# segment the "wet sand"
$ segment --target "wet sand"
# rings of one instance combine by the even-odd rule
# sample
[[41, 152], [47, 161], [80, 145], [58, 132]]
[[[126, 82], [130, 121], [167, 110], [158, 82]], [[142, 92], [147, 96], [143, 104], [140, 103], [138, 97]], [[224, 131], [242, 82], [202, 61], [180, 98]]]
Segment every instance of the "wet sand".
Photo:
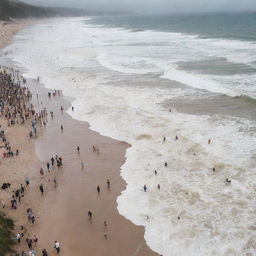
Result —
[[11, 22], [8, 22], [0, 21], [0, 48], [3, 48], [9, 44], [12, 37], [14, 35], [20, 30], [31, 24], [35, 23], [36, 21], [33, 19], [18, 19], [20, 20], [15, 20]]
[[184, 100], [169, 100], [162, 104], [164, 108], [170, 109], [170, 108], [174, 107], [178, 112], [196, 115], [227, 115], [235, 117], [244, 118], [251, 120], [256, 120], [256, 114], [255, 110], [256, 106], [256, 102], [254, 99], [243, 96], [239, 97], [231, 97], [224, 95], [212, 95], [205, 99], [195, 100], [191, 99], [188, 101]]
[[[31, 180], [31, 184], [26, 191], [18, 210], [12, 210], [8, 201], [5, 212], [16, 221], [17, 227], [15, 232], [19, 232], [19, 225], [25, 225], [28, 230], [20, 246], [16, 247], [19, 252], [27, 247], [24, 241], [25, 237], [30, 237], [36, 234], [39, 239], [39, 243], [34, 249], [39, 256], [42, 249], [46, 248], [50, 256], [56, 254], [52, 242], [59, 240], [61, 248], [61, 255], [82, 255], [91, 255], [95, 256], [110, 255], [115, 256], [148, 255], [157, 255], [149, 249], [144, 240], [144, 228], [136, 226], [118, 213], [116, 200], [121, 191], [125, 189], [125, 183], [120, 176], [120, 168], [125, 160], [125, 153], [128, 146], [125, 142], [117, 141], [100, 135], [89, 129], [89, 124], [72, 119], [65, 111], [70, 105], [68, 101], [58, 96], [49, 98], [47, 94], [48, 90], [34, 80], [29, 80], [27, 84], [33, 92], [33, 99], [36, 103], [37, 108], [46, 107], [48, 111], [55, 111], [53, 120], [48, 114], [48, 122], [45, 129], [39, 129], [39, 137], [31, 140], [28, 136], [30, 125], [20, 125], [7, 128], [7, 137], [11, 140], [13, 147], [20, 149], [20, 156], [14, 159], [3, 160], [1, 166], [1, 175], [0, 182], [9, 182], [13, 184], [11, 190], [4, 192], [7, 199], [12, 190], [18, 187], [20, 183], [24, 183], [24, 178], [27, 174]], [[42, 166], [46, 172], [46, 162], [50, 162], [50, 158], [57, 154], [63, 158], [63, 166], [55, 169], [41, 177], [39, 171]], [[28, 206], [32, 208], [37, 220], [34, 225], [28, 222], [26, 216], [26, 210]], [[44, 183], [45, 195], [41, 196], [38, 186]], [[99, 146], [100, 151], [99, 155], [91, 150], [93, 145]], [[89, 209], [93, 215], [92, 223], [89, 222], [87, 214]], [[111, 183], [110, 191], [107, 189], [106, 182], [108, 178]], [[58, 184], [55, 189], [53, 180], [55, 176]], [[101, 191], [99, 196], [96, 189], [99, 184]], [[80, 154], [75, 150], [78, 145], [80, 146]], [[64, 106], [64, 114], [60, 110], [60, 106]], [[60, 128], [61, 124], [65, 127], [62, 133]], [[81, 168], [81, 160], [85, 165], [84, 169]], [[104, 227], [105, 220], [108, 228]], [[39, 94], [38, 101], [35, 94]], [[1, 124], [6, 122], [1, 119]], [[1, 190], [1, 198], [4, 195]]]
[[[35, 84], [31, 87], [34, 93], [39, 93], [38, 105], [42, 101], [44, 106], [49, 110], [54, 111], [54, 118], [47, 117], [49, 121], [43, 136], [36, 141], [36, 152], [41, 161], [46, 162], [53, 155], [57, 154], [62, 156], [64, 160], [64, 164], [61, 170], [53, 170], [54, 174], [47, 175], [51, 178], [50, 190], [43, 199], [40, 215], [40, 219], [43, 225], [38, 228], [37, 234], [43, 247], [49, 247], [49, 241], [59, 240], [62, 245], [62, 255], [83, 255], [86, 253], [93, 255], [156, 255], [146, 245], [143, 237], [144, 227], [136, 227], [118, 213], [117, 208], [116, 198], [125, 187], [125, 183], [120, 176], [120, 168], [125, 160], [125, 153], [128, 146], [125, 142], [120, 142], [107, 137], [102, 136], [95, 132], [90, 130], [88, 123], [80, 122], [71, 118], [65, 111], [71, 104], [61, 97], [54, 97], [48, 98], [46, 90]], [[59, 183], [57, 188], [53, 189], [54, 185], [51, 180], [54, 175]], [[89, 223], [87, 213], [89, 209], [93, 214], [93, 218], [92, 223]], [[92, 152], [93, 145], [99, 147], [100, 153]], [[107, 178], [111, 183], [110, 191], [107, 188]], [[99, 184], [101, 191], [99, 196], [96, 189]], [[77, 154], [76, 146], [80, 146], [80, 154]], [[85, 165], [84, 169], [81, 168], [81, 160]], [[60, 127], [62, 123], [64, 129], [62, 134]], [[64, 114], [60, 109], [61, 105], [64, 107]], [[104, 221], [106, 221], [108, 226], [104, 229]], [[108, 238], [106, 240], [103, 234], [107, 234]], [[47, 178], [44, 182], [49, 183]]]

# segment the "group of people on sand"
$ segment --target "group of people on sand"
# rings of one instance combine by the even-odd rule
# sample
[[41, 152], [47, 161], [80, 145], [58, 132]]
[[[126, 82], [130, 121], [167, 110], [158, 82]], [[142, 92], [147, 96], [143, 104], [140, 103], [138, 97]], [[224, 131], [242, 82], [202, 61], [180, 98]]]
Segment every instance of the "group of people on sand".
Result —
[[[28, 87], [24, 86], [27, 82], [25, 78], [19, 75], [19, 72], [11, 68], [0, 66], [0, 117], [6, 121], [8, 127], [16, 125], [22, 125], [26, 123], [31, 123], [31, 131], [28, 133], [30, 138], [37, 136], [37, 126], [46, 126], [48, 113], [45, 108], [37, 113], [34, 106], [31, 102], [32, 98], [32, 94]], [[38, 236], [30, 234], [32, 227], [36, 220], [34, 213], [31, 207], [28, 207], [26, 211], [27, 221], [25, 224], [20, 226], [20, 230], [17, 232], [15, 238], [18, 244], [25, 243], [29, 250], [14, 254], [16, 256], [21, 255], [26, 256], [28, 255], [33, 256], [37, 254], [33, 247], [37, 247], [38, 241]], [[19, 188], [15, 188], [16, 185], [4, 180], [1, 186], [1, 190], [5, 190], [10, 194], [10, 209], [5, 201], [5, 198], [1, 198], [1, 204], [4, 211], [9, 209], [18, 210], [18, 206], [22, 203], [22, 198], [24, 198], [30, 184], [30, 180], [27, 175], [25, 178], [24, 184], [20, 184]], [[20, 153], [18, 149], [13, 150], [13, 149], [6, 135], [4, 128], [0, 124], [0, 149], [2, 152], [2, 161], [8, 158], [18, 157]], [[63, 160], [61, 156], [55, 155], [57, 156], [52, 157], [47, 164], [47, 168], [49, 172], [54, 166], [61, 167]], [[60, 252], [60, 244], [58, 241], [54, 241], [53, 246], [58, 254]], [[39, 186], [39, 190], [42, 195], [44, 194], [45, 188], [42, 182]], [[41, 256], [48, 256], [48, 251], [44, 248], [41, 252]], [[53, 96], [62, 95], [62, 91], [54, 91]], [[55, 188], [57, 184], [57, 180], [55, 176], [53, 180]], [[39, 173], [43, 176], [44, 172], [42, 168]], [[8, 192], [10, 189], [12, 193]]]
[[[29, 138], [33, 138], [37, 137], [38, 131], [38, 127], [46, 127], [47, 122], [48, 112], [46, 108], [44, 108], [37, 113], [36, 108], [31, 102], [32, 98], [32, 94], [28, 87], [23, 86], [27, 82], [25, 78], [18, 76], [18, 72], [12, 69], [2, 68], [0, 74], [0, 116], [7, 120], [8, 126], [21, 125], [29, 122], [31, 129], [29, 133]], [[32, 209], [32, 207], [26, 207], [26, 212], [27, 220], [16, 233], [16, 239], [17, 243], [27, 246], [28, 251], [23, 251], [14, 255], [16, 256], [20, 255], [25, 256], [29, 255], [32, 256], [40, 254], [43, 256], [48, 256], [50, 251], [46, 248], [38, 252], [39, 245], [39, 240], [37, 236], [32, 233], [33, 225], [38, 222], [39, 218], [36, 217], [36, 213]], [[39, 169], [38, 193], [40, 193], [43, 197], [49, 187], [49, 181], [53, 181], [54, 187], [57, 188], [57, 181], [55, 169], [59, 168], [63, 165], [63, 161], [62, 157], [58, 155], [54, 155], [46, 162], [46, 166]], [[13, 189], [13, 193], [11, 197], [11, 209], [18, 210], [23, 198], [31, 186], [31, 182], [30, 178], [26, 175], [24, 183], [17, 188], [13, 188], [13, 185], [5, 181], [2, 186], [6, 189]], [[19, 149], [13, 150], [5, 134], [4, 130], [0, 129], [0, 139], [3, 143], [4, 151], [3, 159], [9, 157], [19, 156]], [[52, 247], [56, 250], [56, 254], [60, 253], [60, 244], [57, 240], [54, 241]], [[62, 95], [62, 91], [57, 90], [52, 93], [48, 93], [49, 98]], [[99, 146], [93, 145], [91, 150], [99, 155], [100, 151]], [[88, 209], [88, 216], [90, 223], [92, 223], [93, 215], [92, 211]], [[99, 197], [102, 192], [102, 188], [99, 185], [95, 187]], [[110, 189], [110, 180], [106, 179], [106, 186], [109, 191]], [[7, 206], [4, 200], [2, 200], [2, 208], [6, 210]], [[106, 231], [107, 225], [107, 221], [103, 219], [104, 230]], [[78, 155], [80, 154], [80, 146], [76, 146], [76, 150]], [[53, 111], [49, 111], [52, 120], [54, 116]], [[84, 169], [85, 165], [83, 161], [81, 163], [81, 169]], [[47, 174], [47, 185], [44, 181], [44, 178]], [[109, 237], [105, 231], [104, 238], [106, 239]], [[64, 112], [64, 107], [60, 106], [61, 112]], [[65, 128], [61, 124], [61, 131]], [[34, 186], [35, 179], [32, 179]], [[74, 107], [72, 105], [72, 111], [74, 111]], [[52, 178], [48, 179], [50, 174]]]

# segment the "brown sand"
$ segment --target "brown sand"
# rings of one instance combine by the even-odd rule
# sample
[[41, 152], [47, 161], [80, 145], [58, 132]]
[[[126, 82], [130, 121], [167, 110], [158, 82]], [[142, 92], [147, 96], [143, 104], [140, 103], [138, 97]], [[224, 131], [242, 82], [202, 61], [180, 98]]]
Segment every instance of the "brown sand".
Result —
[[3, 48], [8, 45], [8, 44], [12, 38], [13, 34], [14, 35], [20, 30], [33, 23], [35, 23], [35, 20], [33, 19], [18, 19], [20, 20], [15, 20], [11, 22], [6, 22], [0, 21], [0, 48]]
[[[30, 186], [26, 191], [25, 196], [17, 210], [11, 210], [9, 202], [5, 211], [9, 216], [13, 217], [18, 225], [26, 224], [28, 231], [25, 237], [30, 237], [35, 234], [39, 237], [39, 244], [34, 248], [38, 253], [45, 247], [51, 255], [55, 254], [53, 247], [54, 240], [59, 240], [61, 247], [61, 255], [69, 256], [74, 255], [79, 256], [90, 255], [95, 256], [110, 255], [115, 256], [148, 255], [158, 255], [149, 249], [144, 240], [144, 228], [136, 226], [119, 214], [117, 210], [116, 198], [125, 187], [125, 183], [120, 176], [120, 166], [125, 162], [125, 152], [128, 146], [126, 143], [117, 141], [100, 135], [90, 130], [88, 123], [76, 121], [66, 114], [62, 114], [60, 110], [61, 104], [66, 110], [70, 104], [61, 97], [47, 98], [47, 90], [34, 81], [29, 81], [28, 86], [33, 89], [34, 101], [36, 100], [35, 93], [39, 94], [37, 106], [43, 105], [50, 111], [55, 111], [53, 120], [48, 115], [48, 123], [45, 130], [41, 131], [38, 139], [32, 140], [28, 139], [29, 125], [11, 127], [7, 128], [7, 135], [10, 139], [14, 148], [19, 148], [21, 155], [12, 160], [2, 160], [0, 182], [12, 182], [12, 189], [16, 188], [20, 183], [24, 183], [24, 175], [28, 175], [32, 181]], [[39, 172], [42, 166], [46, 172], [46, 163], [55, 154], [62, 155], [64, 166], [47, 174], [41, 180]], [[32, 208], [36, 218], [36, 222], [33, 226], [26, 220], [26, 210], [28, 206]], [[45, 195], [41, 196], [38, 187], [41, 182], [45, 185]], [[90, 210], [93, 214], [92, 224], [88, 220], [87, 211]], [[98, 146], [100, 150], [99, 154], [92, 152], [92, 145]], [[110, 192], [106, 188], [106, 179], [110, 179], [111, 187]], [[22, 243], [16, 250], [26, 248], [23, 238]], [[96, 188], [99, 184], [102, 192], [98, 196]], [[54, 187], [53, 178], [57, 179], [58, 184], [57, 188]], [[79, 144], [81, 153], [77, 155], [76, 148]], [[3, 192], [0, 196], [8, 196], [8, 191]], [[81, 169], [81, 161], [85, 162], [85, 168]], [[65, 128], [62, 134], [60, 128], [61, 123]], [[104, 229], [104, 221], [109, 225]], [[107, 233], [107, 240], [103, 235]], [[4, 119], [0, 119], [1, 125]]]

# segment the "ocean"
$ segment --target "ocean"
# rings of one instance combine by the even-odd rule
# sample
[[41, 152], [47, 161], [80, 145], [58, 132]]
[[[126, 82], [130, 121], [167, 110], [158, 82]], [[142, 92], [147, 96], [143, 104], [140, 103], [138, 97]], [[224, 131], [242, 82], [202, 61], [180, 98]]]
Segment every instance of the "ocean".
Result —
[[[67, 110], [76, 119], [90, 122], [91, 129], [113, 138], [127, 142], [132, 145], [127, 151], [127, 159], [121, 170], [121, 174], [127, 184], [126, 188], [117, 199], [119, 212], [137, 225], [145, 225], [145, 240], [152, 249], [165, 256], [205, 256], [222, 255], [247, 256], [255, 254], [256, 223], [255, 219], [256, 197], [256, 13], [213, 13], [211, 14], [188, 14], [157, 16], [131, 16], [68, 18], [61, 18], [46, 20], [22, 31], [16, 35], [12, 43], [2, 51], [2, 58], [10, 58], [19, 66], [26, 69], [25, 76], [35, 78], [39, 76], [46, 87], [63, 90], [64, 95], [70, 98], [76, 111]], [[224, 182], [227, 178], [232, 180], [230, 186]], [[145, 184], [148, 188], [147, 192], [142, 192]], [[157, 189], [159, 183], [162, 189]]]

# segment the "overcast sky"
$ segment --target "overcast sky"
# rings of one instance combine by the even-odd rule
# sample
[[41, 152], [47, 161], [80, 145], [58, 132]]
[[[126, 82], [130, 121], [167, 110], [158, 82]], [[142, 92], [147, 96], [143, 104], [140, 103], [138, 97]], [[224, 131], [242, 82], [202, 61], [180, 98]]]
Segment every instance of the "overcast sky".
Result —
[[87, 9], [97, 11], [120, 11], [142, 13], [165, 13], [180, 12], [213, 11], [239, 11], [252, 10], [256, 11], [256, 0], [22, 0], [25, 2], [36, 5], [53, 6], [57, 6], [79, 8]]

